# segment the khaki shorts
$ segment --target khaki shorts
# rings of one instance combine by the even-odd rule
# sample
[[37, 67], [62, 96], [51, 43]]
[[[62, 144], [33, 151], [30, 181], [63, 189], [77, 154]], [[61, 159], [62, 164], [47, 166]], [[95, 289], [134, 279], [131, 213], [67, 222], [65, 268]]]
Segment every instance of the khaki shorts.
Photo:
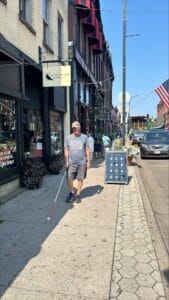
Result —
[[73, 179], [84, 180], [82, 179], [86, 178], [86, 164], [79, 165], [73, 164], [71, 164], [68, 169], [67, 173], [68, 179], [70, 179], [75, 180]]

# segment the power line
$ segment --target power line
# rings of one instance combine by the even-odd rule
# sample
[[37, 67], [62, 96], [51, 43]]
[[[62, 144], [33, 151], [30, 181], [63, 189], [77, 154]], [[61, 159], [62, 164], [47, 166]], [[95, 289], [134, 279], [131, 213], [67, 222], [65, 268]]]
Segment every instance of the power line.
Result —
[[141, 103], [145, 100], [151, 95], [154, 93], [155, 89], [155, 88], [149, 92], [148, 93], [148, 94], [141, 99], [138, 103], [133, 106], [131, 106], [132, 109], [138, 106], [139, 104], [140, 106], [140, 102]]
[[[83, 83], [85, 85], [90, 85], [101, 84], [105, 82], [110, 81], [113, 77], [114, 79], [114, 75], [107, 77], [102, 80], [96, 81], [95, 83], [89, 82], [79, 81], [75, 80], [71, 80], [72, 83], [76, 83], [74, 82], [81, 84], [79, 83]], [[10, 67], [8, 66], [12, 67], [24, 65], [26, 66], [30, 66], [41, 65], [41, 63], [30, 63], [20, 62], [22, 63], [18, 63], [14, 64], [16, 63], [6, 64], [0, 64], [0, 67], [4, 67], [5, 66]]]
[[132, 109], [138, 106], [139, 104], [140, 106], [140, 102], [141, 103], [145, 100], [152, 94], [154, 93], [154, 90], [151, 90], [150, 92], [139, 101], [138, 102], [138, 103], [133, 106], [131, 106], [131, 110]]
[[[120, 10], [106, 9], [91, 9], [90, 7], [90, 11], [94, 11], [107, 12], [121, 13], [121, 11]], [[158, 13], [165, 14], [167, 13], [168, 15], [168, 11], [151, 10], [142, 9], [144, 10], [141, 10], [144, 13], [155, 13], [160, 14]], [[129, 8], [128, 13], [134, 13], [139, 12], [137, 11], [139, 10], [130, 10]], [[87, 8], [77, 7], [75, 8], [78, 10], [88, 10]], [[140, 12], [140, 9], [139, 11]]]

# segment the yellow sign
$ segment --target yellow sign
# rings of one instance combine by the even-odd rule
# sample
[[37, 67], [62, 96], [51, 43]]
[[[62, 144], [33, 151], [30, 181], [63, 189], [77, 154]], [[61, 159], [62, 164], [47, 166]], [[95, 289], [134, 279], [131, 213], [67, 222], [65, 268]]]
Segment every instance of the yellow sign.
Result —
[[48, 87], [67, 86], [71, 86], [71, 69], [69, 65], [63, 66], [49, 66], [45, 64], [43, 67], [43, 87]]

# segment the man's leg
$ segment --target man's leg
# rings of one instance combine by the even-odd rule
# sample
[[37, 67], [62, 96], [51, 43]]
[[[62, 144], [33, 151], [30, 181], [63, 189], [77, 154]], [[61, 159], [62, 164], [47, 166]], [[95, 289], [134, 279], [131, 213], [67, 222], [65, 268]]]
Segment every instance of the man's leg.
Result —
[[73, 181], [70, 177], [69, 179], [68, 177], [67, 182], [70, 192], [74, 193], [74, 189], [73, 185], [74, 179]]
[[78, 179], [78, 182], [77, 191], [76, 195], [80, 195], [83, 185], [83, 180]]
[[74, 176], [76, 172], [76, 168], [72, 166], [71, 165], [68, 169], [67, 176], [67, 182], [70, 192], [69, 196], [68, 194], [67, 202], [72, 202], [74, 200], [75, 190], [73, 184], [74, 180]]
[[78, 183], [76, 196], [76, 200], [77, 202], [81, 202], [81, 198], [80, 195], [83, 185], [83, 181], [86, 176], [86, 164], [82, 165], [79, 165], [77, 172], [77, 177]]
[[104, 144], [102, 150], [103, 148], [102, 152], [103, 150], [102, 157], [105, 158], [105, 147]]

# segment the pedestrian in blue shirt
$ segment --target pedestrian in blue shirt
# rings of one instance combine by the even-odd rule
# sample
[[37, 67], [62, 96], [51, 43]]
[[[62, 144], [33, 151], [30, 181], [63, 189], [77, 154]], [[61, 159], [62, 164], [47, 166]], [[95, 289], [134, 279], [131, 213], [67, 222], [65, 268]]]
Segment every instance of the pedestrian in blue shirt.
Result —
[[103, 157], [105, 157], [105, 152], [109, 150], [110, 144], [110, 138], [104, 134], [103, 133], [102, 140], [104, 150]]

